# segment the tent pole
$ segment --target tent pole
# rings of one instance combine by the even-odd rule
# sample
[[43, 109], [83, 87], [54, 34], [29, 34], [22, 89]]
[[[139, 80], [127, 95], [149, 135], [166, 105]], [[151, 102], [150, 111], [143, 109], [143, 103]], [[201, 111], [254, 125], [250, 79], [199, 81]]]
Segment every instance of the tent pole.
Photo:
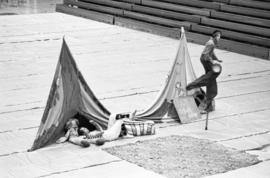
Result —
[[206, 119], [205, 130], [208, 130], [208, 122], [209, 112], [207, 111], [206, 115]]

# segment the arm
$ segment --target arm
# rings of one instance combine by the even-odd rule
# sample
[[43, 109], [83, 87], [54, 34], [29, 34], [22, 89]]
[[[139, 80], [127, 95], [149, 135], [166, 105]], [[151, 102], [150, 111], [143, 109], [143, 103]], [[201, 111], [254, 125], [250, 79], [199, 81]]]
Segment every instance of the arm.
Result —
[[219, 62], [222, 62], [222, 60], [219, 60], [216, 56], [213, 50], [212, 55], [212, 59]]
[[62, 137], [57, 140], [56, 143], [59, 143], [57, 144], [62, 143], [68, 140], [69, 139], [70, 131], [68, 130], [66, 134], [64, 134], [66, 135]]
[[212, 56], [214, 48], [214, 44], [209, 40], [205, 45], [205, 47], [202, 53], [204, 55], [208, 57], [204, 58], [208, 61], [213, 62]]
[[70, 135], [70, 130], [68, 130], [65, 135], [66, 138], [68, 139]]
[[215, 45], [213, 41], [214, 40], [209, 40], [205, 45], [205, 47], [202, 54], [209, 56], [206, 58], [209, 62], [214, 63], [214, 60], [219, 62], [223, 62], [219, 60], [216, 56], [214, 52]]

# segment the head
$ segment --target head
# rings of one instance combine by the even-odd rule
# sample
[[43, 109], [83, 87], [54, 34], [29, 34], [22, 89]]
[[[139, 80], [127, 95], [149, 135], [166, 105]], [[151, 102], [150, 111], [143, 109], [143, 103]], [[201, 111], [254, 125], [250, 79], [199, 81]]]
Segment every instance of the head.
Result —
[[217, 41], [219, 41], [220, 37], [221, 39], [222, 32], [218, 30], [216, 30], [212, 33], [212, 37]]
[[67, 130], [71, 128], [75, 128], [79, 126], [79, 122], [78, 119], [74, 118], [70, 118], [65, 125], [65, 129]]
[[82, 126], [79, 130], [80, 134], [83, 135], [88, 134], [90, 132], [87, 128], [83, 127]]

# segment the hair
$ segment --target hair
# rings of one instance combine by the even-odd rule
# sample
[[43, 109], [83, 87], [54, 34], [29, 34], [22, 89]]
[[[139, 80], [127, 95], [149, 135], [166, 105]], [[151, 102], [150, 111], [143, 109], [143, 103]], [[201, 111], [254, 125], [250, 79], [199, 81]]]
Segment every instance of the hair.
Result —
[[72, 118], [68, 119], [68, 121], [66, 123], [64, 128], [66, 128], [64, 130], [66, 131], [70, 129], [71, 125], [71, 122], [74, 121], [75, 121], [77, 126], [79, 126], [79, 122], [78, 119], [74, 118]]
[[89, 130], [85, 127], [81, 127], [78, 131], [79, 135], [84, 135], [86, 133], [82, 131], [82, 128], [86, 129], [86, 131], [87, 129], [89, 133]]
[[215, 30], [212, 34], [212, 37], [215, 38], [216, 37], [219, 32], [221, 36], [222, 34], [223, 33], [219, 30]]

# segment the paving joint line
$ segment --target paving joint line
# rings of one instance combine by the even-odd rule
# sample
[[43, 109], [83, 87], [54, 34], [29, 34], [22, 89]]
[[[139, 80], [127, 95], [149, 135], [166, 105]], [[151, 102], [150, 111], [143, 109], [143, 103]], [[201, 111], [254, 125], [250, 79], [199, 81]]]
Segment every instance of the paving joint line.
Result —
[[86, 166], [79, 168], [67, 170], [63, 171], [55, 172], [48, 174], [36, 177], [36, 178], [45, 177], [51, 176], [53, 175], [60, 174], [64, 173], [71, 172], [83, 169], [90, 168], [94, 167], [99, 166], [110, 164], [115, 162], [119, 162], [123, 161], [123, 160], [119, 158], [119, 160], [115, 160], [103, 163], [97, 164]]

